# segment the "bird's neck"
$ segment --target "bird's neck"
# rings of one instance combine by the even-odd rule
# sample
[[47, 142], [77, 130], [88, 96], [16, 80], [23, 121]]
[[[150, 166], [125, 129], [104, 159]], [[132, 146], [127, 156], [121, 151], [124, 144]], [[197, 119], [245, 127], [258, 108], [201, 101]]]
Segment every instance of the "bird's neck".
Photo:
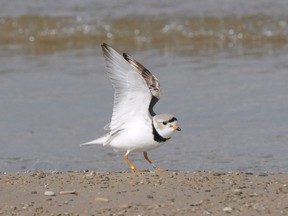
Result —
[[165, 138], [160, 135], [157, 131], [154, 125], [154, 123], [152, 120], [152, 127], [153, 131], [152, 129], [153, 135], [153, 137], [155, 141], [160, 143], [161, 142], [165, 142], [171, 138]]

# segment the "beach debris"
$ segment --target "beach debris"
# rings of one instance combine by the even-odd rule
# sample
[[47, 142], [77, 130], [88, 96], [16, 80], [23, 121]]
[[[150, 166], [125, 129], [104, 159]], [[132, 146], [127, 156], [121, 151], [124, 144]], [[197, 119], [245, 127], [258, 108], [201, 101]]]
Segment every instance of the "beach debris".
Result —
[[288, 185], [287, 184], [283, 184], [283, 186], [279, 188], [276, 192], [277, 194], [281, 192], [282, 193], [287, 194], [288, 192]]
[[102, 197], [98, 197], [94, 200], [96, 201], [101, 202], [110, 202], [110, 199]]
[[88, 177], [92, 177], [96, 175], [97, 174], [93, 171], [92, 171], [84, 176]]
[[67, 190], [63, 191], [60, 191], [59, 193], [60, 195], [71, 194], [76, 194], [76, 191], [74, 190]]
[[44, 194], [46, 196], [55, 196], [55, 193], [52, 191], [45, 191]]
[[227, 213], [231, 213], [233, 209], [231, 208], [233, 207], [227, 206], [223, 208], [223, 211]]

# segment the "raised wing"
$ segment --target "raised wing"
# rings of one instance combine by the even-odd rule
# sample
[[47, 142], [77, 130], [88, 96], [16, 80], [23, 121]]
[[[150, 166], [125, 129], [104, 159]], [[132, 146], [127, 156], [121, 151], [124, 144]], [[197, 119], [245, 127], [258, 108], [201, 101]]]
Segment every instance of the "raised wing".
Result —
[[159, 83], [157, 78], [147, 69], [141, 64], [130, 56], [128, 54], [124, 53], [123, 56], [132, 67], [136, 69], [136, 70], [144, 79], [152, 95], [152, 97], [151, 101], [149, 105], [149, 111], [152, 116], [156, 115], [154, 111], [153, 110], [154, 105], [160, 100], [160, 83]]
[[106, 44], [103, 44], [102, 47], [104, 57], [105, 57], [107, 69], [107, 73], [113, 86], [115, 90], [114, 97], [114, 102], [112, 118], [109, 126], [112, 134], [124, 128], [126, 123], [132, 121], [136, 118], [141, 118], [149, 116], [149, 112], [148, 111], [152, 96], [148, 87], [145, 81], [141, 75], [137, 72], [135, 68], [130, 65], [123, 57], [113, 49]]

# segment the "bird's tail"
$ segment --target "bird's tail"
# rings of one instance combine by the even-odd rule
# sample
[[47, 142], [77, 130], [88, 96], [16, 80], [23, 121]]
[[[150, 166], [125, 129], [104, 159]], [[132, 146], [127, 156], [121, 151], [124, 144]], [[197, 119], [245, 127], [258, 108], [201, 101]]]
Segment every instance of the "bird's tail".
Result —
[[103, 146], [109, 137], [109, 133], [108, 133], [103, 136], [89, 142], [84, 143], [80, 144], [80, 146], [84, 146], [91, 145], [100, 144], [100, 145], [102, 144]]

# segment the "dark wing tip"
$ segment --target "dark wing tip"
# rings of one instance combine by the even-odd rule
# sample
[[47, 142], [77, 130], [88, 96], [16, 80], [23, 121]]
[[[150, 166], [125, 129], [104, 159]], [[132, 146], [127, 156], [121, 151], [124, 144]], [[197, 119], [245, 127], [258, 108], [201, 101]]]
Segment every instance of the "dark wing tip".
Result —
[[103, 51], [108, 51], [110, 47], [110, 46], [105, 43], [104, 42], [101, 46]]
[[123, 56], [126, 61], [129, 61], [129, 55], [127, 53], [123, 53]]
[[105, 43], [104, 43], [100, 46], [103, 47], [107, 47], [109, 46]]
[[147, 69], [141, 64], [126, 53], [123, 53], [123, 57], [131, 66], [135, 68], [138, 73], [143, 77], [152, 95], [152, 97], [149, 106], [149, 111], [152, 116], [156, 115], [154, 111], [153, 110], [154, 105], [157, 103], [160, 98], [160, 85], [156, 77]]
[[131, 66], [135, 68], [138, 73], [143, 77], [147, 85], [150, 90], [152, 95], [159, 99], [160, 99], [160, 85], [156, 77], [147, 69], [141, 64], [133, 58], [126, 53], [123, 53], [123, 57]]
[[129, 55], [127, 53], [123, 53], [123, 58], [132, 66], [136, 69], [139, 74], [143, 74], [142, 73], [143, 70], [147, 70], [144, 66], [134, 59]]

